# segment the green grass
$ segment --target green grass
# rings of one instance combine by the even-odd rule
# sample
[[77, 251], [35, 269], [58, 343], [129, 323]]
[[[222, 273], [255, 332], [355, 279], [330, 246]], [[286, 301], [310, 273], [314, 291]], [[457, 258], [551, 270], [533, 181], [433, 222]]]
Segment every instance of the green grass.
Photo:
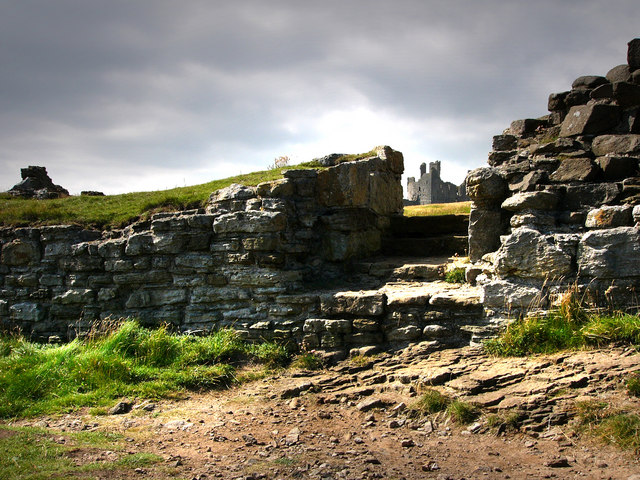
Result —
[[311, 370], [320, 370], [324, 368], [324, 362], [320, 356], [312, 353], [302, 353], [294, 358], [291, 363], [291, 367], [296, 369]]
[[444, 281], [448, 283], [466, 283], [466, 272], [465, 268], [461, 267], [456, 267], [446, 272]]
[[408, 206], [404, 207], [404, 215], [408, 217], [421, 216], [432, 216], [449, 215], [453, 214], [458, 215], [469, 215], [471, 206], [471, 202], [460, 202], [439, 204], [417, 205]]
[[640, 452], [640, 416], [636, 413], [631, 413], [624, 411], [611, 409], [605, 402], [591, 401], [579, 402], [575, 406], [579, 422], [578, 427], [580, 431], [586, 432], [598, 438], [605, 443], [615, 445], [623, 449], [631, 449], [638, 453]]
[[421, 415], [425, 415], [437, 413], [445, 410], [451, 402], [450, 398], [434, 389], [429, 388], [424, 390], [419, 399], [414, 404], [410, 405], [410, 410]]
[[203, 390], [225, 388], [237, 381], [236, 367], [250, 363], [273, 367], [286, 364], [289, 354], [283, 346], [272, 343], [250, 344], [241, 340], [235, 331], [224, 329], [205, 337], [184, 336], [171, 333], [164, 327], [152, 330], [141, 327], [137, 322], [129, 320], [103, 331], [96, 330], [84, 340], [76, 340], [64, 345], [41, 345], [32, 343], [20, 337], [6, 336], [0, 338], [0, 418], [20, 417], [71, 410], [84, 406], [95, 407], [109, 406], [121, 397], [158, 398], [178, 395], [185, 390]]
[[640, 375], [634, 374], [628, 378], [626, 382], [627, 392], [630, 396], [640, 397]]
[[517, 320], [510, 324], [501, 336], [486, 343], [485, 350], [491, 354], [503, 356], [524, 356], [534, 354], [542, 354], [553, 353], [558, 351], [602, 346], [610, 344], [619, 344], [640, 345], [640, 319], [639, 315], [620, 314], [600, 315], [596, 314], [588, 315], [584, 312], [580, 314], [558, 310], [541, 317], [534, 317]]
[[[3, 478], [25, 480], [42, 480], [72, 478], [85, 479], [96, 479], [96, 472], [110, 472], [110, 478], [130, 473], [137, 468], [150, 466], [164, 461], [161, 457], [148, 453], [127, 454], [123, 452], [124, 444], [122, 437], [118, 435], [95, 432], [82, 432], [78, 433], [58, 432], [53, 433], [43, 429], [0, 425], [0, 474]], [[77, 464], [73, 458], [83, 458], [79, 453], [95, 454], [100, 449], [118, 452], [119, 458], [114, 460], [100, 459], [96, 461]], [[64, 443], [57, 443], [57, 438], [64, 438]]]
[[480, 414], [479, 408], [469, 403], [458, 400], [454, 400], [448, 405], [446, 410], [454, 422], [462, 424], [468, 424], [474, 421]]
[[282, 178], [282, 170], [320, 168], [317, 163], [309, 162], [302, 164], [246, 174], [192, 186], [175, 188], [161, 191], [129, 193], [99, 197], [83, 196], [72, 196], [60, 199], [46, 200], [22, 199], [12, 197], [7, 194], [0, 195], [0, 226], [50, 225], [55, 224], [75, 224], [100, 228], [119, 228], [137, 219], [159, 211], [170, 211], [202, 207], [212, 192], [235, 183], [251, 186], [264, 182]]

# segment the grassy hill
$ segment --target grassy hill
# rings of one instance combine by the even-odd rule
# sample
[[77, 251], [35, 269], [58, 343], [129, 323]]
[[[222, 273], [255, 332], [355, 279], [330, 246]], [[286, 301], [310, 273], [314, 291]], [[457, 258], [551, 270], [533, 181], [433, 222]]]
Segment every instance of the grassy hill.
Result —
[[137, 219], [159, 211], [167, 211], [202, 207], [211, 193], [235, 183], [251, 186], [264, 182], [281, 178], [283, 170], [319, 168], [317, 163], [309, 162], [301, 164], [241, 175], [193, 186], [182, 187], [159, 191], [129, 193], [99, 197], [85, 196], [72, 196], [60, 199], [48, 200], [21, 199], [12, 197], [8, 194], [0, 194], [0, 225], [14, 227], [32, 225], [76, 224], [98, 228], [111, 229], [121, 227]]

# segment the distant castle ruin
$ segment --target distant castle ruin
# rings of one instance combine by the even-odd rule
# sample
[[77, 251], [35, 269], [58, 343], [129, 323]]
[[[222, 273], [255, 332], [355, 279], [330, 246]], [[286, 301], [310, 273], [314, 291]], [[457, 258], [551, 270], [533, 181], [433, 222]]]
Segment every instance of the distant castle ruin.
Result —
[[459, 187], [452, 183], [443, 181], [440, 176], [441, 170], [441, 161], [429, 162], [429, 173], [426, 172], [426, 164], [422, 163], [420, 167], [420, 178], [416, 181], [415, 177], [409, 177], [407, 183], [407, 190], [408, 200], [405, 199], [405, 205], [420, 205], [436, 203], [449, 203], [469, 200], [466, 194], [466, 184], [463, 182]]

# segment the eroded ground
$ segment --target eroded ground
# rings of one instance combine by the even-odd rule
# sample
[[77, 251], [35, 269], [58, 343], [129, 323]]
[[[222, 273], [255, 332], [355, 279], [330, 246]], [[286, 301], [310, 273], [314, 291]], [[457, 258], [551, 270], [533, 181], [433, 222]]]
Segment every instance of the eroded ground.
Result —
[[[379, 356], [373, 361], [347, 362], [320, 372], [287, 372], [221, 392], [192, 395], [189, 399], [141, 403], [127, 414], [93, 416], [85, 412], [60, 417], [25, 420], [18, 424], [44, 426], [62, 443], [61, 431], [106, 431], [124, 434], [126, 448], [115, 451], [79, 447], [72, 451], [77, 464], [102, 462], [133, 453], [155, 453], [163, 460], [138, 469], [94, 472], [96, 478], [274, 479], [302, 478], [387, 479], [530, 479], [544, 478], [627, 479], [640, 472], [640, 459], [633, 451], [624, 451], [583, 434], [575, 434], [575, 405], [577, 401], [598, 401], [628, 411], [640, 412], [640, 400], [628, 395], [623, 384], [630, 374], [640, 371], [640, 355], [632, 349], [617, 348], [522, 359], [495, 359], [471, 348], [432, 352], [426, 343], [392, 356]], [[482, 415], [472, 425], [457, 425], [442, 413], [423, 418], [412, 415], [407, 407], [416, 401], [418, 391], [428, 386], [481, 407]], [[515, 431], [507, 423], [520, 411], [521, 426]]]

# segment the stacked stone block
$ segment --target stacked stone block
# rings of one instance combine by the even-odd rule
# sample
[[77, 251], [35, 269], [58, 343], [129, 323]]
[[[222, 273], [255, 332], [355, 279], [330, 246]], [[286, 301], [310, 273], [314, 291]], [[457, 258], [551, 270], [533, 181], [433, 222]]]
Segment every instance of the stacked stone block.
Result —
[[153, 215], [149, 220], [136, 223], [119, 232], [100, 232], [69, 226], [9, 229], [0, 229], [0, 323], [7, 328], [18, 328], [38, 339], [53, 337], [71, 338], [98, 320], [107, 318], [136, 317], [145, 325], [169, 324], [183, 331], [201, 331], [231, 325], [249, 338], [301, 339], [303, 321], [320, 306], [318, 295], [310, 292], [344, 274], [349, 261], [378, 251], [389, 224], [389, 216], [402, 213], [402, 192], [400, 180], [403, 169], [403, 155], [387, 147], [379, 147], [376, 156], [319, 170], [289, 170], [282, 179], [252, 187], [234, 185], [213, 193], [205, 209]]
[[629, 43], [629, 63], [613, 68], [604, 76], [583, 76], [575, 80], [570, 91], [550, 95], [548, 105], [550, 114], [541, 118], [518, 120], [494, 139], [487, 167], [472, 171], [467, 178], [468, 193], [473, 201], [469, 229], [469, 250], [471, 259], [478, 263], [475, 273], [484, 272], [478, 278], [484, 289], [484, 303], [488, 311], [509, 311], [511, 315], [531, 309], [548, 308], [571, 285], [577, 286], [584, 298], [595, 305], [619, 308], [638, 307], [636, 290], [640, 284], [640, 240], [637, 217], [640, 210], [640, 82], [637, 59], [640, 38]]

